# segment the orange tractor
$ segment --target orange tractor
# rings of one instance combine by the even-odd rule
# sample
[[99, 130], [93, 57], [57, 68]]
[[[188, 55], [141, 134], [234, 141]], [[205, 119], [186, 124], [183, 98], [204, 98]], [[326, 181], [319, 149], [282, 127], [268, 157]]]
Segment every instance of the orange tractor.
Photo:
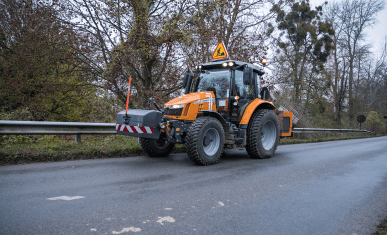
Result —
[[150, 104], [154, 103], [158, 110], [144, 110], [134, 109], [117, 113], [116, 128], [118, 134], [139, 137], [139, 141], [144, 151], [148, 156], [155, 157], [167, 156], [173, 149], [175, 143], [185, 143], [188, 157], [195, 163], [201, 165], [209, 165], [214, 164], [219, 160], [225, 145], [242, 146], [246, 148], [248, 154], [253, 158], [268, 158], [273, 155], [278, 145], [280, 137], [291, 136], [293, 115], [291, 111], [276, 111], [273, 103], [268, 101], [270, 95], [267, 87], [260, 88], [260, 78], [264, 73], [263, 67], [253, 64], [227, 59], [227, 52], [222, 45], [218, 46], [214, 53], [212, 62], [199, 65], [194, 71], [188, 70], [183, 79], [183, 87], [185, 91], [185, 95], [175, 98], [164, 104], [164, 110], [159, 109], [151, 97]]

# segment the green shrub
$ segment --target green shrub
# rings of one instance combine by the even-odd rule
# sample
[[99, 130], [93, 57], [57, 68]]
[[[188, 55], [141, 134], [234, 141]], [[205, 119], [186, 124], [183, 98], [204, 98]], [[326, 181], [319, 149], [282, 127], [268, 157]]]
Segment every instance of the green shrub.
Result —
[[376, 112], [374, 111], [370, 111], [367, 116], [364, 124], [364, 128], [377, 134], [382, 134], [386, 133], [386, 126], [383, 117]]

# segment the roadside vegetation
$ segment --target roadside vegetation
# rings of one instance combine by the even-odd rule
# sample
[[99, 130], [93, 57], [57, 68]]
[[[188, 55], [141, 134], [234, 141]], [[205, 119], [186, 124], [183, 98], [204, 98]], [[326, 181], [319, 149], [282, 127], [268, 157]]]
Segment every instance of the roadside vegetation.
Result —
[[377, 231], [371, 235], [387, 235], [387, 217], [381, 224], [377, 226]]
[[108, 136], [82, 136], [82, 144], [79, 144], [74, 141], [74, 136], [45, 136], [41, 137], [31, 136], [7, 136], [2, 138], [2, 141], [0, 153], [0, 165], [19, 164], [23, 164], [37, 162], [48, 162], [72, 160], [79, 160], [99, 158], [120, 157], [131, 155], [136, 155], [141, 154], [141, 149], [135, 138], [116, 135], [110, 135]]
[[385, 5], [384, 0], [342, 0], [316, 5], [310, 0], [284, 1], [252, 0], [203, 0], [191, 1], [139, 0], [117, 1], [108, 0], [24, 1], [5, 0], [0, 3], [0, 83], [0, 120], [83, 122], [114, 122], [115, 113], [125, 109], [128, 90], [128, 79], [132, 78], [129, 108], [148, 108], [147, 101], [151, 96], [160, 105], [182, 94], [182, 78], [184, 73], [197, 65], [209, 62], [215, 46], [222, 40], [232, 60], [257, 63], [265, 57], [268, 61], [265, 74], [261, 80], [262, 87], [268, 87], [276, 107], [293, 111], [298, 120], [298, 127], [343, 128], [351, 129], [360, 127], [355, 119], [359, 115], [368, 116], [363, 128], [376, 133], [385, 132], [386, 128], [382, 117], [387, 115], [387, 40], [372, 46], [380, 48], [377, 54], [372, 53], [371, 45], [367, 44], [367, 30], [371, 30]]

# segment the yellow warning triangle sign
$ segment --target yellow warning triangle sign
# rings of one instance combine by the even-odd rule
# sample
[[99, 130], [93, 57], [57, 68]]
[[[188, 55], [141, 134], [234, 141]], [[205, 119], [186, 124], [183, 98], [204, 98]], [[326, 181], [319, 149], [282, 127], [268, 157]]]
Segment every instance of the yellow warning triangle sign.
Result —
[[220, 42], [217, 46], [212, 56], [212, 60], [215, 60], [228, 58], [228, 54], [223, 42]]

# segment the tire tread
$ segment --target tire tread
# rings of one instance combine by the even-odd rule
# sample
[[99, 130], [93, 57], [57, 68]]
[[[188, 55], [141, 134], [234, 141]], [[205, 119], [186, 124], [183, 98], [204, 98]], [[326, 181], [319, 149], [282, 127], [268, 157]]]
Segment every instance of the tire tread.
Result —
[[[206, 123], [215, 120], [218, 122], [220, 122], [216, 119], [211, 117], [203, 117], [196, 119], [191, 126], [188, 135], [187, 134], [186, 147], [187, 155], [189, 156], [190, 160], [199, 165], [211, 165], [217, 163], [220, 158], [220, 153], [218, 158], [214, 161], [210, 163], [203, 160], [200, 156], [199, 150], [199, 146], [195, 143], [198, 143], [198, 139], [200, 135], [201, 127]], [[219, 147], [222, 148], [222, 152], [223, 150], [223, 146]]]
[[[271, 110], [265, 109], [260, 109], [256, 111], [255, 111], [248, 125], [246, 136], [247, 138], [246, 143], [247, 141], [246, 150], [251, 158], [260, 159], [269, 158], [264, 156], [263, 156], [259, 153], [258, 138], [258, 129], [262, 119], [268, 112], [272, 112]], [[275, 144], [274, 148], [274, 152], [276, 150], [278, 145], [276, 144]], [[280, 138], [279, 137], [277, 133], [277, 138]], [[277, 132], [278, 133], [278, 129]]]
[[150, 142], [155, 140], [151, 139], [149, 139], [139, 138], [139, 142], [143, 150], [147, 156], [152, 157], [165, 157], [169, 155], [172, 151], [174, 147], [174, 144], [170, 144], [166, 149], [160, 149], [156, 147], [158, 146], [151, 146], [154, 145]]

